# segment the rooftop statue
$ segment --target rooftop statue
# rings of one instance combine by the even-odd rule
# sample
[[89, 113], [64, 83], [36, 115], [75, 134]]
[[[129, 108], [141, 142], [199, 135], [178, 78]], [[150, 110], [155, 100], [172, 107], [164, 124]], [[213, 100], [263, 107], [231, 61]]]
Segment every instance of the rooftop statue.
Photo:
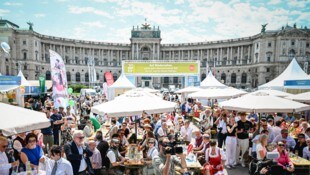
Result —
[[267, 23], [262, 25], [261, 33], [265, 33], [266, 29], [266, 26], [269, 24]]
[[34, 24], [33, 23], [29, 21], [29, 22], [26, 23], [29, 25], [29, 30], [33, 31], [33, 26]]
[[147, 23], [147, 18], [145, 18], [145, 23], [143, 24], [142, 25], [141, 29], [146, 29], [144, 30], [151, 29], [150, 24]]

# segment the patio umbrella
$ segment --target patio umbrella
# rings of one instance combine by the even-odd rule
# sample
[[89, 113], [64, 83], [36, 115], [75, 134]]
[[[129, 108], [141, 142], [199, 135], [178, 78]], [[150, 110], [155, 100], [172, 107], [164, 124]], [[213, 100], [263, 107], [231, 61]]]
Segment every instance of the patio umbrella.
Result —
[[227, 88], [223, 89], [202, 89], [196, 92], [189, 94], [188, 97], [191, 97], [197, 99], [227, 99], [239, 96], [247, 93], [245, 91], [233, 88]]
[[306, 93], [302, 93], [294, 95], [293, 95], [286, 97], [285, 98], [300, 102], [309, 103], [310, 103], [310, 92], [304, 92]]
[[0, 104], [0, 110], [2, 114], [0, 125], [0, 129], [5, 136], [15, 135], [16, 134], [28, 131], [45, 128], [50, 126], [50, 122], [47, 118], [45, 113], [35, 111], [7, 104], [1, 103]]
[[189, 86], [187, 87], [176, 91], [175, 93], [191, 93], [196, 92], [200, 90], [202, 90], [198, 87], [193, 86]]
[[118, 97], [111, 101], [92, 107], [91, 110], [94, 113], [102, 115], [107, 115], [110, 117], [132, 116], [137, 115], [141, 115], [144, 111], [148, 114], [154, 114], [158, 113], [171, 112], [175, 109], [176, 105], [176, 103], [163, 100], [156, 96], [152, 94], [145, 92], [132, 91], [124, 94]]
[[260, 89], [262, 90], [258, 90], [254, 92], [250, 93], [251, 94], [260, 93], [264, 93], [274, 96], [280, 97], [284, 97], [291, 96], [292, 94], [277, 90], [269, 89]]
[[[118, 97], [111, 101], [92, 107], [91, 110], [94, 113], [101, 115], [107, 115], [110, 117], [114, 117], [133, 116], [142, 115], [143, 112], [146, 112], [148, 114], [154, 114], [167, 112], [171, 112], [175, 109], [176, 105], [176, 103], [163, 100], [159, 98], [152, 94], [146, 92], [132, 91], [133, 92], [128, 92]], [[137, 133], [137, 122], [135, 122], [135, 133]]]
[[219, 103], [219, 106], [224, 109], [231, 110], [233, 110], [245, 112], [253, 112], [258, 113], [267, 112], [279, 112], [286, 113], [303, 111], [308, 110], [310, 109], [310, 106], [308, 105], [293, 101], [287, 99], [274, 96], [271, 96], [265, 93], [259, 93], [249, 94], [241, 97], [229, 100], [222, 102]]

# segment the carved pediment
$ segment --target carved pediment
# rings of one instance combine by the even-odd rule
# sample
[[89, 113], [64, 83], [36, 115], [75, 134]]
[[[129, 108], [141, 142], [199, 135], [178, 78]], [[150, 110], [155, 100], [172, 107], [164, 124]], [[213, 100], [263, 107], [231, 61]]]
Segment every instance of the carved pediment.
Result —
[[293, 28], [291, 29], [287, 29], [283, 30], [278, 33], [278, 36], [293, 37], [310, 37], [310, 30], [301, 29]]

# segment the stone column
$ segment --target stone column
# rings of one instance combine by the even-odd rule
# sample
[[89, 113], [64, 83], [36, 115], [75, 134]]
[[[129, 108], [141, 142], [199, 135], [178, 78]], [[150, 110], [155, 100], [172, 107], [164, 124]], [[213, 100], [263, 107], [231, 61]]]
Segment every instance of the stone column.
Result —
[[230, 66], [232, 64], [233, 56], [233, 51], [231, 50], [233, 50], [231, 46], [230, 51], [231, 58], [230, 62]]
[[219, 64], [222, 65], [223, 59], [223, 48], [221, 48], [220, 51], [220, 60]]
[[136, 50], [137, 58], [136, 58], [138, 61], [139, 57], [139, 45], [140, 44], [136, 43]]
[[217, 58], [216, 65], [218, 65], [219, 57], [219, 48], [217, 48]]
[[247, 64], [250, 64], [251, 50], [251, 45], [249, 45], [248, 48], [248, 55]]
[[240, 46], [238, 46], [237, 55], [237, 64], [236, 62], [237, 66], [239, 62], [240, 64]]
[[153, 43], [153, 51], [152, 58], [154, 61], [155, 57], [155, 43]]
[[45, 56], [45, 44], [43, 42], [42, 47], [43, 59], [44, 63], [46, 61]]
[[241, 46], [241, 50], [240, 59], [240, 64], [243, 64], [243, 46]]
[[132, 51], [131, 49], [132, 54], [132, 58], [130, 59], [134, 60], [134, 44], [132, 42]]
[[159, 61], [160, 57], [160, 44], [158, 42], [157, 46], [157, 50], [158, 58], [157, 58]]

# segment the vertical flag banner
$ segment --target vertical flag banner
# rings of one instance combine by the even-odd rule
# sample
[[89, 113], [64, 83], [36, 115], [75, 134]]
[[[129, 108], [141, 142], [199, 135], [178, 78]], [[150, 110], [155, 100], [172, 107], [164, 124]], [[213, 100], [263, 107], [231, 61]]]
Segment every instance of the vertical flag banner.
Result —
[[68, 97], [67, 88], [68, 88], [66, 72], [65, 66], [63, 60], [59, 54], [52, 50], [49, 50], [50, 54], [51, 71], [51, 75], [53, 87], [53, 92], [54, 106], [57, 107], [61, 106], [65, 107], [68, 106]]
[[41, 92], [41, 94], [45, 92], [45, 76], [42, 76], [42, 74], [39, 78], [40, 94]]

